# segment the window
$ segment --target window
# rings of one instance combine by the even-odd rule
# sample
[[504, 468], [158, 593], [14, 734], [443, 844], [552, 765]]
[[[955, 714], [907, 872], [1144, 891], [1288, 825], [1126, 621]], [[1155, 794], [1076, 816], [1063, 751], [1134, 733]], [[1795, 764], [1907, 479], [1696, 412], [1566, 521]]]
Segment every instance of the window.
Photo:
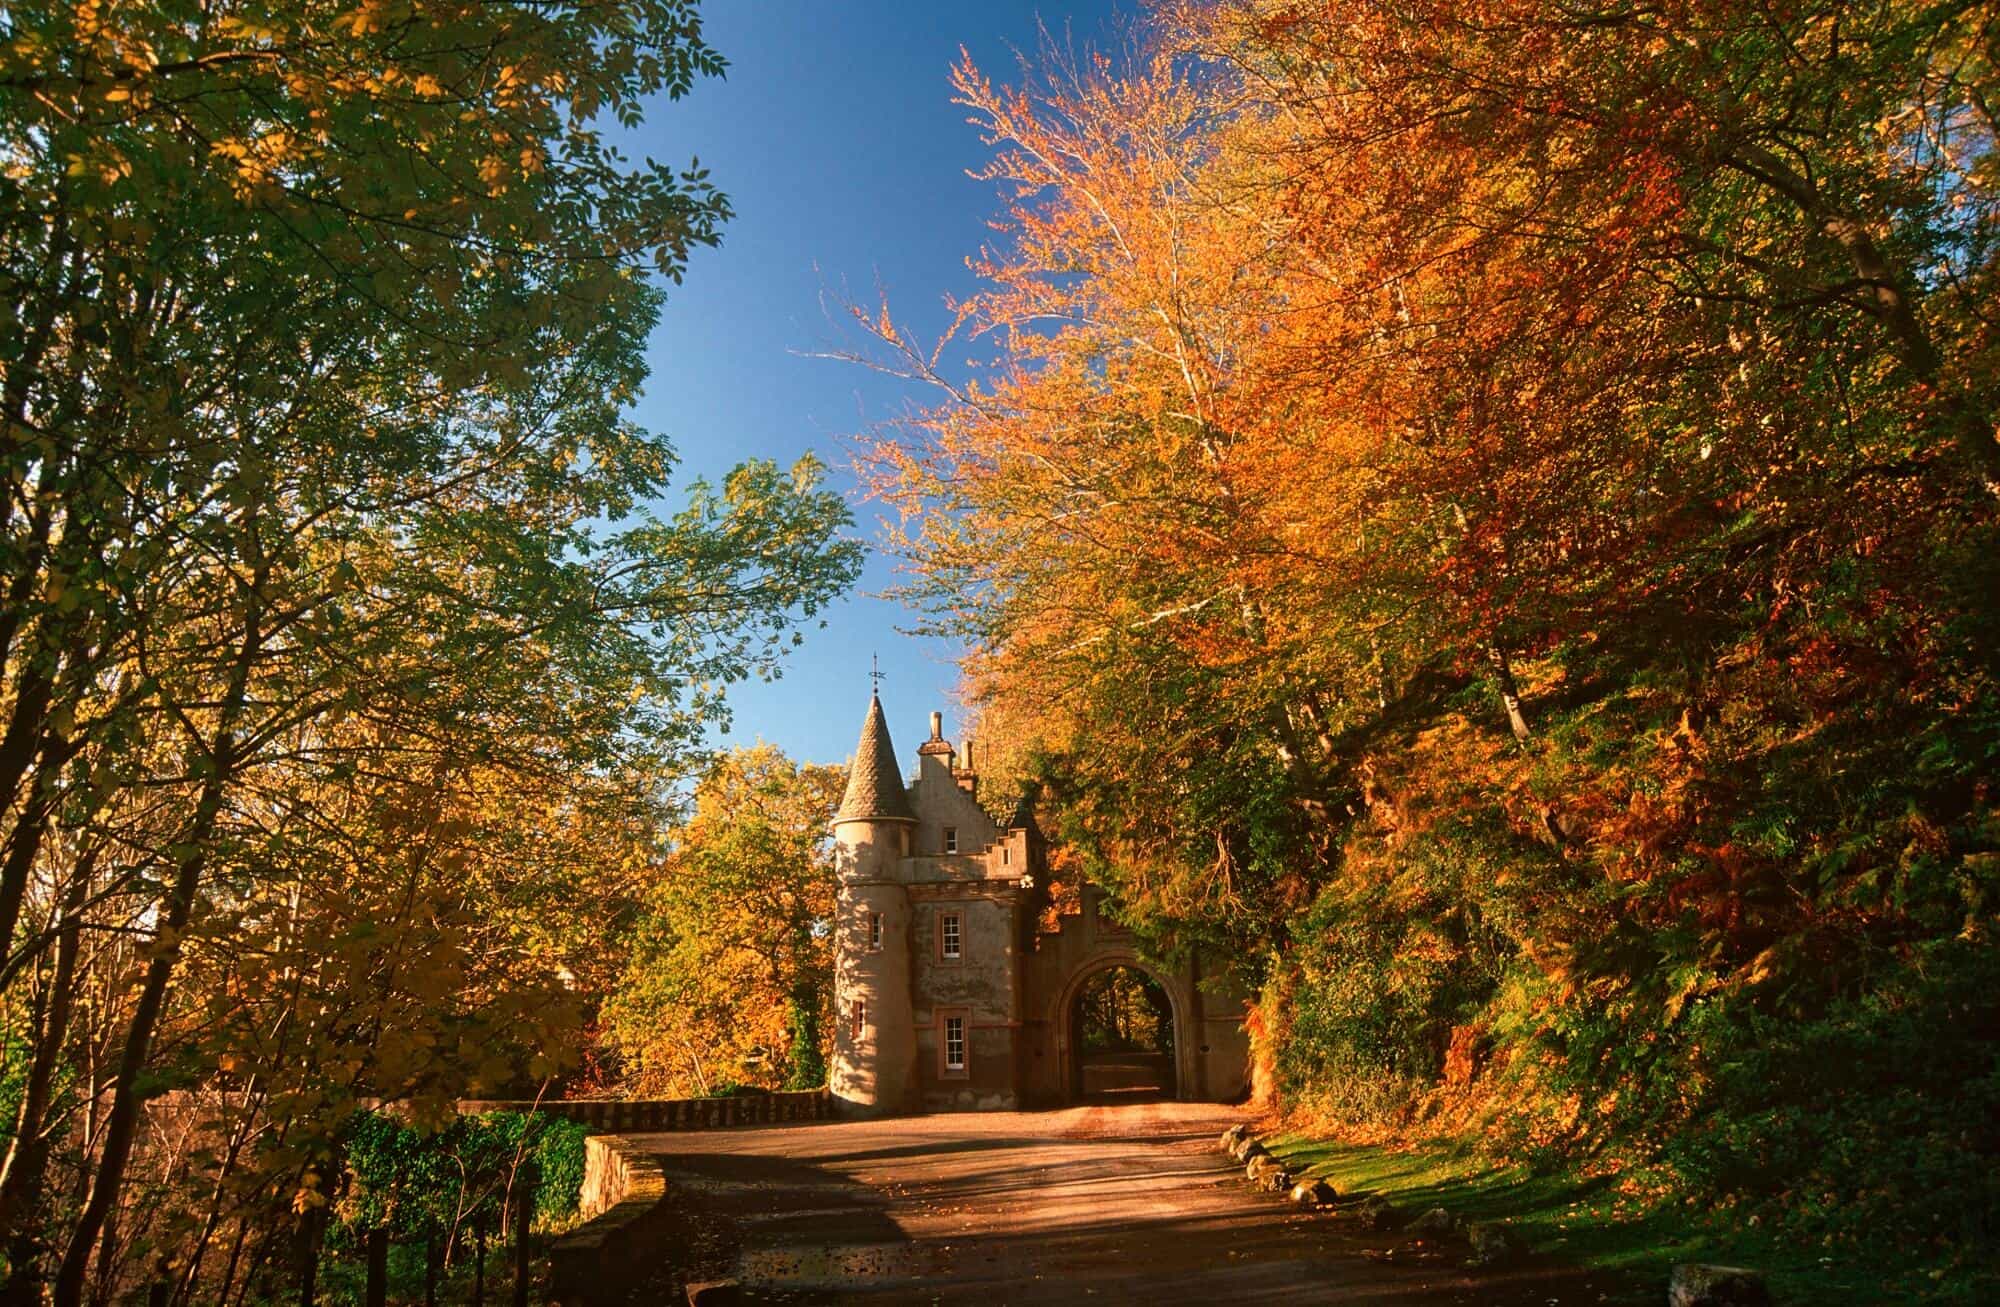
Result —
[[938, 1008], [933, 1012], [937, 1077], [946, 1080], [969, 1078], [969, 1033], [971, 1026], [972, 1009], [965, 1007]]
[[940, 922], [940, 956], [947, 960], [959, 960], [962, 956], [962, 915], [956, 911], [942, 914]]
[[851, 1039], [858, 1042], [866, 1036], [867, 1006], [864, 999], [855, 999], [850, 1008], [850, 1021]]
[[867, 942], [868, 952], [881, 952], [883, 941], [883, 920], [881, 912], [869, 912], [868, 917], [868, 927]]
[[956, 827], [944, 827], [943, 838], [944, 852], [948, 854], [954, 854], [958, 852], [958, 840]]
[[1010, 865], [1011, 859], [1011, 848], [1003, 845], [1001, 850], [1002, 856], [1001, 863], [1003, 867]]

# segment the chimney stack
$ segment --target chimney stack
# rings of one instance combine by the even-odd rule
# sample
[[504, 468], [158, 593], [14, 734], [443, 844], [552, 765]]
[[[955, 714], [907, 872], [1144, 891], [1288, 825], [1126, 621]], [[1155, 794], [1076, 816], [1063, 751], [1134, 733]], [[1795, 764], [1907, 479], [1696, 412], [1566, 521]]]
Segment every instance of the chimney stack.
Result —
[[962, 758], [954, 758], [953, 776], [958, 787], [976, 800], [978, 778], [973, 767], [973, 755], [972, 742], [969, 738], [964, 744]]

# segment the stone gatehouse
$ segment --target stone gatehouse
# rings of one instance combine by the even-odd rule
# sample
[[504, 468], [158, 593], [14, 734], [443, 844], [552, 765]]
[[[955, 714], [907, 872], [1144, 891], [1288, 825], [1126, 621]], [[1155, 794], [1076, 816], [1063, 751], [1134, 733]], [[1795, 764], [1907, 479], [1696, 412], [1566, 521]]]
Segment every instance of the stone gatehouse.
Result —
[[[1048, 1106], [1076, 1100], [1088, 1091], [1155, 1091], [1186, 1100], [1232, 1101], [1247, 1092], [1248, 1046], [1241, 998], [1204, 979], [1200, 958], [1166, 969], [1141, 956], [1132, 938], [1104, 913], [1101, 894], [1085, 892], [1082, 912], [1061, 917], [1058, 931], [1037, 930], [1049, 902], [1044, 841], [1025, 802], [1002, 824], [979, 806], [973, 762], [943, 737], [941, 715], [933, 712], [913, 783], [902, 779], [879, 696], [871, 700], [834, 831], [838, 860], [835, 985], [836, 1026], [829, 1088], [848, 1109], [883, 1113]], [[1085, 1035], [1084, 997], [1114, 972], [1133, 977], [1155, 1011], [1148, 1047], [1132, 1054], [1103, 1053]]]

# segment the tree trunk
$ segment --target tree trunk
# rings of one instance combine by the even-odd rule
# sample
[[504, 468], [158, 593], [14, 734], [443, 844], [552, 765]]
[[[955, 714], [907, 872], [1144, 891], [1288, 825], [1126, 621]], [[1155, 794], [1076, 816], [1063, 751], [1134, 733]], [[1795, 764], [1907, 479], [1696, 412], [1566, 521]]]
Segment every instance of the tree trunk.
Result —
[[[38, 1228], [36, 1221], [47, 1157], [46, 1115], [75, 999], [75, 971], [80, 945], [80, 917], [97, 856], [93, 850], [78, 861], [63, 902], [48, 1008], [36, 1040], [10, 1147], [0, 1174], [0, 1236], [8, 1240], [10, 1301], [14, 1281], [31, 1281], [35, 1259], [29, 1232]], [[14, 1237], [18, 1226], [24, 1237]]]
[[788, 999], [791, 1046], [788, 1052], [788, 1075], [783, 1087], [792, 1090], [814, 1089], [826, 1083], [826, 1066], [821, 1052], [820, 1001], [819, 990], [810, 976], [802, 976], [794, 980]]
[[141, 1106], [138, 1087], [164, 1007], [168, 986], [180, 952], [179, 934], [186, 928], [207, 856], [207, 843], [220, 808], [221, 782], [211, 778], [189, 840], [198, 847], [180, 863], [161, 933], [163, 938], [149, 963], [117, 1068], [112, 1108], [105, 1127], [103, 1148], [85, 1206], [72, 1235], [57, 1278], [54, 1297], [57, 1307], [81, 1307], [90, 1253], [116, 1204], [135, 1136]]
[[[49, 747], [54, 742], [44, 738], [30, 738], [24, 730], [19, 758], [15, 757], [15, 739], [0, 741], [0, 793], [5, 795], [0, 811], [13, 810], [21, 783], [33, 767], [34, 777], [28, 780], [15, 825], [8, 835], [6, 860], [0, 864], [0, 961], [12, 953], [12, 942], [26, 890], [49, 816], [44, 798], [51, 785]], [[24, 686], [24, 695], [36, 695], [37, 705], [17, 700], [15, 715], [16, 725], [27, 715], [37, 715], [34, 731], [40, 732], [49, 696], [40, 684]]]
[[298, 1307], [315, 1307], [320, 1244], [321, 1217], [324, 1209], [313, 1209], [302, 1215], [297, 1230]]
[[1522, 707], [1518, 689], [1507, 655], [1498, 643], [1487, 646], [1487, 657], [1495, 678], [1511, 731], [1518, 742], [1525, 743], [1531, 739], [1532, 732]]
[[164, 1008], [169, 986], [181, 952], [181, 942], [208, 859], [210, 845], [236, 765], [236, 725], [247, 699], [250, 674], [262, 645], [260, 606], [267, 570], [259, 564], [248, 584], [243, 636], [219, 710], [213, 746], [206, 751], [209, 769], [185, 840], [190, 849], [180, 861], [161, 925], [158, 943], [148, 965], [117, 1068], [113, 1100], [96, 1173], [58, 1273], [53, 1300], [56, 1307], [81, 1307], [90, 1252], [115, 1208], [129, 1162], [141, 1107], [139, 1085]]
[[528, 1307], [531, 1269], [530, 1238], [537, 1174], [532, 1166], [522, 1172], [526, 1182], [513, 1196], [514, 1208], [514, 1247], [515, 1273], [512, 1300], [513, 1307]]
[[[231, 1130], [229, 1146], [218, 1169], [203, 1227], [179, 1277], [184, 1295], [191, 1298], [198, 1283], [204, 1257], [223, 1218], [229, 1183], [235, 1172], [238, 1160], [254, 1129], [254, 1097], [257, 1080], [254, 1075], [244, 1089], [244, 1118]], [[216, 1302], [226, 1304], [244, 1237], [240, 1222]]]

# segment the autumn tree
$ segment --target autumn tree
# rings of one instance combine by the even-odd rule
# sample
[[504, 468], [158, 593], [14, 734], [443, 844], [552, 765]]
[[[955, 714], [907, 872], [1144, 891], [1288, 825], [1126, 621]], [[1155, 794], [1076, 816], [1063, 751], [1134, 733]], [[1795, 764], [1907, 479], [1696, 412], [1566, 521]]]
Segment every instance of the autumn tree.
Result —
[[[51, 1280], [59, 1304], [126, 1291], [139, 1263], [168, 1265], [181, 1301], [212, 1300], [269, 1268], [325, 1197], [348, 1107], [366, 1097], [438, 1106], [456, 1092], [553, 1070], [565, 1009], [551, 981], [580, 950], [550, 929], [549, 901], [625, 867], [738, 678], [773, 670], [792, 628], [852, 578], [853, 549], [833, 542], [846, 510], [819, 487], [817, 466], [745, 465], [662, 513], [672, 447], [622, 416], [643, 381], [642, 343], [690, 249], [714, 242], [729, 206], [701, 171], [626, 162], [603, 132], [720, 68], [691, 4], [351, 6], [304, 1], [283, 5], [54, 5], [11, 14], [0, 53], [0, 461], [0, 925], [10, 1060], [22, 1076], [0, 1198], [14, 1292]], [[166, 1092], [191, 1133], [162, 1135]]]
[[823, 1084], [832, 981], [832, 921], [835, 887], [830, 825], [845, 784], [844, 769], [795, 762], [762, 743], [720, 757], [695, 790], [692, 814], [671, 831], [666, 855], [647, 871], [622, 970], [602, 1015], [607, 1042], [620, 1059], [626, 1086], [634, 1093], [657, 1095], [707, 1094], [723, 1086], [809, 1089]]
[[[911, 595], [971, 647], [966, 676], [1000, 720], [1036, 723], [1033, 764], [1064, 835], [1158, 945], [1206, 941], [1266, 988], [1265, 1027], [1292, 1103], [1381, 1129], [1432, 1110], [1453, 1032], [1504, 1046], [1506, 1072], [1450, 1122], [1545, 1157], [1604, 1148], [1827, 1235], [1798, 1198], [1803, 1176], [1914, 1235], [1962, 1202], [1984, 1213], [1975, 1160], [1925, 1169], [1973, 1111], [1959, 1099], [1994, 1009], [1967, 997], [1992, 972], [1995, 542], [1992, 283], [1996, 205], [1990, 20], [1974, 6], [1417, 4], [1196, 0], [1156, 5], [1129, 55], [1045, 53], [1009, 87], [964, 64], [953, 86], [990, 148], [1002, 209], [955, 339], [989, 346], [992, 362], [961, 373], [874, 311], [856, 315], [881, 363], [943, 387], [945, 399], [866, 451], [877, 489], [901, 509]], [[1927, 1066], [1893, 1107], [1872, 1101], [1859, 1067]], [[1775, 1066], [1841, 1065], [1820, 1085]]]

